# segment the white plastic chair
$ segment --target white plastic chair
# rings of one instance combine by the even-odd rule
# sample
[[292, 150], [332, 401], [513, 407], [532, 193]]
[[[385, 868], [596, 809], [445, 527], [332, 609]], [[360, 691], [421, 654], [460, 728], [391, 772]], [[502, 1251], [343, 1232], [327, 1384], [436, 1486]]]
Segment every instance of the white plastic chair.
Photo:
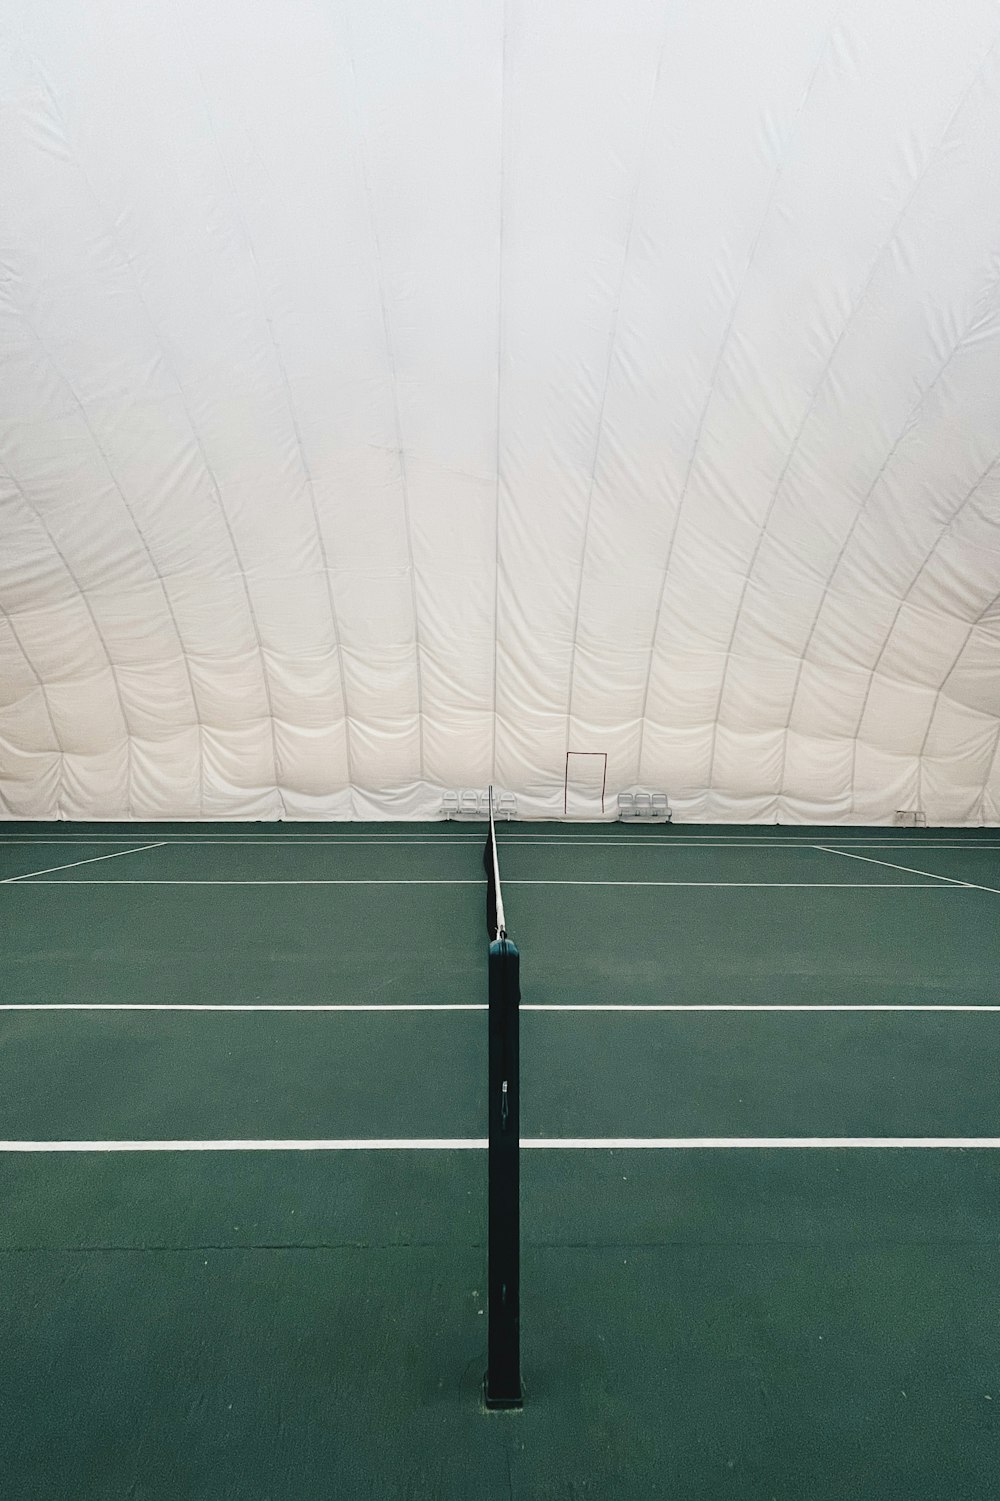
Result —
[[442, 806], [441, 810], [443, 815], [446, 819], [450, 819], [458, 814], [459, 808], [459, 801], [457, 791], [447, 791], [443, 794], [442, 801]]

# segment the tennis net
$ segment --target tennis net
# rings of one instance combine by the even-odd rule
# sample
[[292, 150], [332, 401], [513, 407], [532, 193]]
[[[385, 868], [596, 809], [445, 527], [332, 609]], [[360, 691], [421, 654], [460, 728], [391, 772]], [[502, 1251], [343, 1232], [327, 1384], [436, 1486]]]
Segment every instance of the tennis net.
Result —
[[488, 1326], [488, 1362], [484, 1385], [484, 1398], [487, 1408], [521, 1407], [519, 1299], [520, 1262], [519, 1197], [519, 950], [507, 934], [497, 851], [493, 787], [489, 788], [489, 827], [484, 856], [487, 885], [487, 918], [489, 977]]

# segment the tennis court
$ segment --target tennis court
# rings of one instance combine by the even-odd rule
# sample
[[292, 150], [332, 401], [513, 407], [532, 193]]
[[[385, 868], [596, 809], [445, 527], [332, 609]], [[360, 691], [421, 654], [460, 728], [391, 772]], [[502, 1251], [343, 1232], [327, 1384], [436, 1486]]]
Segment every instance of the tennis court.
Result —
[[1000, 1000], [1000, 840], [993, 831], [507, 825], [498, 834], [507, 922], [521, 949], [522, 1412], [484, 1414], [487, 1022], [481, 825], [76, 825], [8, 823], [0, 844], [8, 957], [0, 1030], [4, 1266], [2, 1395], [11, 1497], [401, 1495], [412, 1497], [984, 1497], [998, 1461], [997, 1418]]

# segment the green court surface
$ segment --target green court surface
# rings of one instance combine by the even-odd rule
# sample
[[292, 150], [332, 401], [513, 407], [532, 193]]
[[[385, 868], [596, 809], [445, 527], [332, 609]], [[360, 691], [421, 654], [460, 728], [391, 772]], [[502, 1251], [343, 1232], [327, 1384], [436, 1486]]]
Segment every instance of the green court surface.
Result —
[[827, 1501], [862, 1498], [953, 1501], [994, 1495], [1000, 1455], [1000, 1103], [1000, 832], [509, 824], [498, 830], [508, 927], [521, 948], [523, 1412], [485, 1414], [479, 1401], [486, 1346], [486, 957], [481, 825], [53, 825], [5, 824], [0, 843], [5, 959], [0, 1034], [3, 1493], [19, 1501], [278, 1501], [333, 1497]]

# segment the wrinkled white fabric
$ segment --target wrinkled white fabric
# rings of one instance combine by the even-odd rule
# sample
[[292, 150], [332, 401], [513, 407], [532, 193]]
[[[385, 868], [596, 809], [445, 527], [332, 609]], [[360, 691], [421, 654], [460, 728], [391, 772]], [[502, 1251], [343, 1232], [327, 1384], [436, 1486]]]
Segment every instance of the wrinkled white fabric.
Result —
[[[608, 810], [618, 789], [665, 788], [680, 818], [881, 822], [903, 807], [952, 824], [1000, 821], [1000, 0], [760, 0], [261, 0], [5, 0], [0, 9], [0, 812], [9, 818], [426, 817], [439, 813], [442, 789], [500, 783], [529, 815], [562, 813], [568, 751], [606, 754]], [[570, 812], [595, 812], [593, 781], [572, 774]]]

